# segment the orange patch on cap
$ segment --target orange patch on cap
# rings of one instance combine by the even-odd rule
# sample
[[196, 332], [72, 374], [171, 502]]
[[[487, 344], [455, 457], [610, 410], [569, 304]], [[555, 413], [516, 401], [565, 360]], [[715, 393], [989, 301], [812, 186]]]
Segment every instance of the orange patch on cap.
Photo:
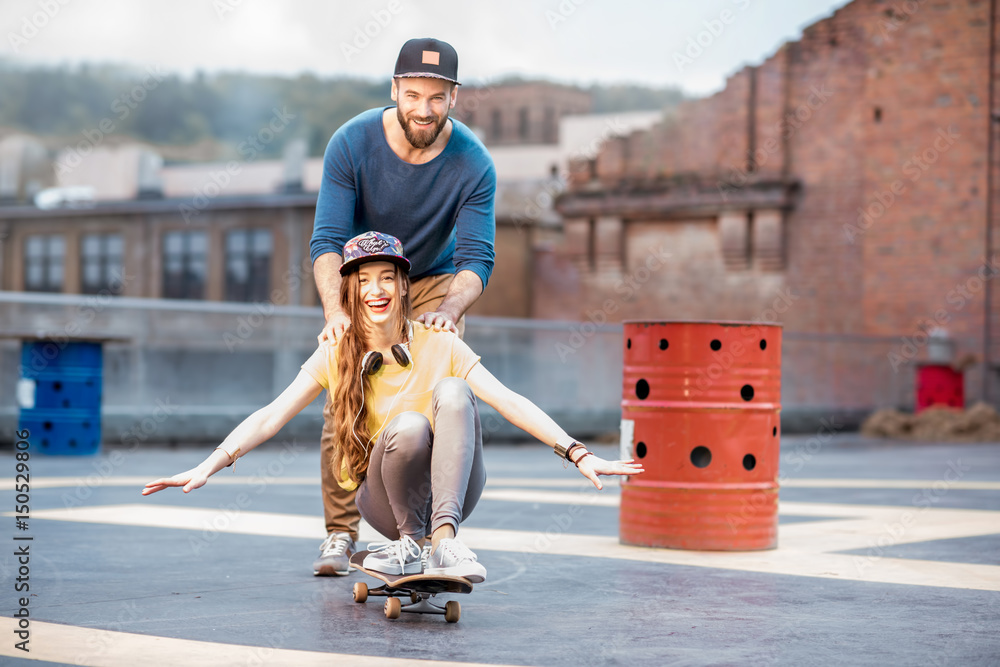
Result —
[[439, 59], [440, 55], [439, 52], [425, 50], [422, 53], [422, 64], [430, 64], [435, 66], [439, 65]]

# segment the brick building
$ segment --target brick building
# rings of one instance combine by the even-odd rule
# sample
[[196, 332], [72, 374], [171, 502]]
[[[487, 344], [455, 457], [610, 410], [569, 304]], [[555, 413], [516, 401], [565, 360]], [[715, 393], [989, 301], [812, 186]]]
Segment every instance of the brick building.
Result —
[[548, 144], [557, 144], [559, 140], [559, 121], [563, 116], [589, 113], [592, 106], [591, 95], [577, 88], [540, 81], [532, 82], [498, 84], [498, 86], [462, 87], [452, 116], [470, 126], [488, 146]]
[[[956, 2], [857, 0], [804, 30], [801, 40], [787, 43], [759, 66], [746, 67], [730, 77], [724, 89], [711, 97], [682, 103], [674, 115], [650, 130], [609, 141], [596, 159], [575, 164], [570, 191], [556, 203], [565, 225], [561, 242], [540, 250], [535, 316], [572, 319], [677, 319], [778, 320], [786, 326], [785, 360], [811, 381], [783, 387], [783, 399], [800, 405], [862, 407], [898, 400], [904, 377], [923, 357], [928, 327], [943, 326], [957, 339], [959, 350], [981, 355], [989, 335], [987, 384], [979, 363], [967, 377], [966, 396], [976, 397], [995, 382], [997, 310], [985, 263], [997, 249], [993, 180], [997, 117], [994, 105], [996, 21], [986, 0]], [[566, 287], [558, 292], [546, 288], [558, 281]]]

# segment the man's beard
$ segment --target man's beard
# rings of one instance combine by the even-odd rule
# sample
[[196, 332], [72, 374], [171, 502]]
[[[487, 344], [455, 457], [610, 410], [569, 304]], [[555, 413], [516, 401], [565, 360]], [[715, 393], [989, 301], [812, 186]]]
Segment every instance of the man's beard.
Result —
[[[405, 137], [412, 146], [417, 149], [423, 149], [432, 145], [438, 137], [446, 124], [448, 117], [446, 113], [436, 124], [433, 124], [425, 129], [418, 128], [409, 120], [405, 118], [400, 108], [397, 105], [397, 118], [404, 131]], [[428, 118], [420, 118], [421, 121], [432, 120], [436, 117]]]

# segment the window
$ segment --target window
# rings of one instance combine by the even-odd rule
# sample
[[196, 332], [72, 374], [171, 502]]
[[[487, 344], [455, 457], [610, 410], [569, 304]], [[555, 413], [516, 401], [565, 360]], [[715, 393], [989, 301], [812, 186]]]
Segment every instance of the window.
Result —
[[551, 106], [544, 109], [543, 132], [542, 142], [548, 144], [554, 144], [558, 143], [558, 130], [555, 117], [555, 111]]
[[270, 275], [272, 248], [272, 235], [270, 230], [254, 229], [229, 231], [226, 236], [226, 276], [225, 299], [229, 301], [259, 302], [268, 300], [270, 288]]
[[529, 112], [529, 108], [521, 108], [519, 111], [519, 137], [522, 142], [527, 142], [530, 135]]
[[63, 288], [64, 272], [65, 240], [62, 235], [32, 235], [25, 238], [24, 291], [47, 292], [61, 292]]
[[107, 294], [118, 295], [123, 291], [123, 240], [121, 234], [90, 234], [82, 236], [81, 243], [81, 291], [85, 294]]
[[206, 271], [207, 237], [205, 232], [169, 232], [164, 235], [163, 258], [163, 297], [179, 299], [204, 299]]
[[494, 141], [498, 141], [502, 139], [503, 132], [502, 131], [502, 117], [500, 109], [494, 109], [492, 112], [491, 136]]

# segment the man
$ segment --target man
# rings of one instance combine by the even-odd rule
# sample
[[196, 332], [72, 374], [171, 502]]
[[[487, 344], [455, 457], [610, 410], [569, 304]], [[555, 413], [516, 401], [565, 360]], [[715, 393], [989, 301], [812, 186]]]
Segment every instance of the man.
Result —
[[[493, 162], [482, 143], [466, 126], [447, 117], [457, 100], [458, 55], [452, 46], [436, 39], [412, 39], [404, 44], [397, 59], [390, 93], [397, 106], [366, 111], [339, 128], [327, 147], [311, 245], [311, 258], [326, 321], [318, 340], [330, 339], [335, 343], [350, 323], [339, 304], [340, 274], [344, 242], [361, 233], [374, 230], [399, 237], [411, 262], [412, 302], [415, 318], [429, 328], [464, 333], [464, 314], [484, 290], [493, 269], [495, 228], [494, 203], [496, 176]], [[321, 483], [328, 536], [312, 569], [317, 576], [346, 575], [350, 571], [348, 560], [354, 550], [360, 518], [352, 492], [341, 490], [332, 471], [333, 446], [332, 411], [328, 396], [321, 448]]]

